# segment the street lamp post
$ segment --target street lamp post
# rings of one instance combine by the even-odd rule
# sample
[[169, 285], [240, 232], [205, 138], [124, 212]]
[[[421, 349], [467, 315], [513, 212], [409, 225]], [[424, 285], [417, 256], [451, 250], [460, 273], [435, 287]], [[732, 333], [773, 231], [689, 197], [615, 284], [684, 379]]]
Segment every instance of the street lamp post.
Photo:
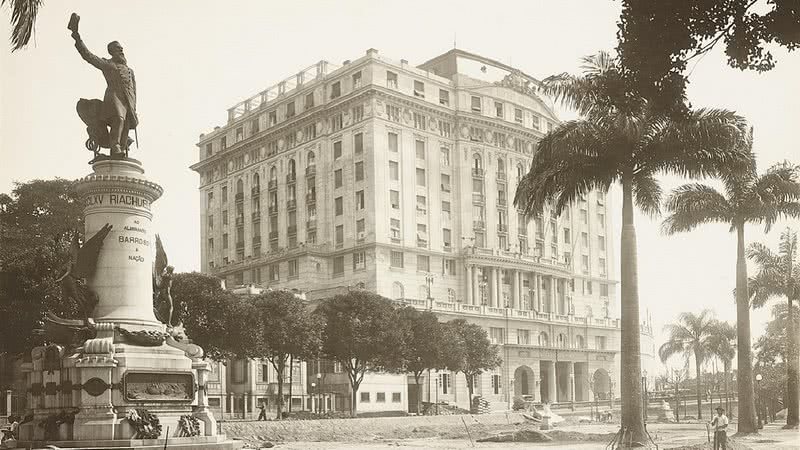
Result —
[[317, 380], [318, 392], [318, 412], [324, 412], [324, 407], [322, 404], [323, 397], [321, 379], [322, 379], [322, 375], [319, 371], [316, 375]]
[[[311, 392], [312, 400], [314, 397], [314, 393], [316, 389], [317, 384], [314, 382], [312, 382], [311, 385]], [[313, 406], [312, 411], [316, 413], [318, 412], [318, 405], [311, 405]]]
[[762, 373], [758, 373], [755, 377], [757, 384], [757, 399], [758, 397], [757, 405], [757, 409], [758, 429], [762, 429], [763, 427], [762, 417], [763, 401], [761, 387], [761, 382], [763, 379]]

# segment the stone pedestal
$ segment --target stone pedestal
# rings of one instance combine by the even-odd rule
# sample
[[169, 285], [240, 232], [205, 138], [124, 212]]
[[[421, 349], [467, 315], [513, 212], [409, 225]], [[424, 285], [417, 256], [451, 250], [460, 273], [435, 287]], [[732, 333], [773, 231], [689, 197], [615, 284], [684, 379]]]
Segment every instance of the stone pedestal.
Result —
[[[155, 252], [155, 237], [151, 228], [152, 204], [163, 194], [160, 186], [146, 179], [140, 163], [132, 159], [115, 160], [107, 159], [93, 163], [93, 173], [77, 181], [76, 190], [84, 203], [85, 235], [87, 240], [106, 224], [113, 225], [101, 247], [94, 276], [87, 280], [87, 284], [100, 298], [93, 315], [98, 336], [86, 341], [81, 348], [68, 350], [54, 345], [33, 349], [31, 364], [26, 367], [33, 421], [20, 426], [20, 445], [40, 446], [51, 444], [60, 447], [138, 447], [145, 448], [163, 446], [166, 438], [170, 445], [189, 445], [193, 448], [238, 448], [237, 444], [217, 435], [216, 421], [209, 410], [205, 390], [209, 366], [202, 358], [202, 348], [187, 342], [178, 342], [167, 336], [165, 327], [154, 316], [152, 275]], [[127, 418], [130, 412], [139, 409], [156, 415], [163, 429], [157, 439], [137, 439], [135, 426]], [[190, 437], [180, 425], [181, 418], [199, 422], [199, 434]], [[132, 340], [128, 333], [153, 332], [158, 338], [150, 342]]]

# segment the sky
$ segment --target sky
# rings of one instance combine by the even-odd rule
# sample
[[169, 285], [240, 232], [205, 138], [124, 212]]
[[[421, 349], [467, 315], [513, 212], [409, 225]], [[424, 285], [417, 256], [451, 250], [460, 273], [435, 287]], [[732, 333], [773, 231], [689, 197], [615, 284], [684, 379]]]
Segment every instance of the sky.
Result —
[[[322, 59], [335, 63], [360, 58], [369, 47], [392, 59], [418, 64], [455, 47], [508, 63], [539, 79], [560, 72], [578, 73], [580, 57], [615, 47], [620, 2], [610, 0], [489, 2], [374, 1], [234, 2], [140, 0], [136, 2], [82, 1], [43, 2], [33, 42], [26, 49], [12, 53], [8, 44], [0, 47], [0, 192], [10, 192], [15, 181], [59, 177], [73, 180], [90, 173], [90, 153], [84, 148], [85, 130], [73, 107], [78, 98], [102, 98], [105, 83], [101, 73], [80, 59], [66, 26], [72, 11], [81, 15], [80, 34], [91, 51], [104, 57], [106, 44], [115, 39], [123, 44], [128, 61], [136, 73], [140, 147], [131, 154], [143, 162], [149, 178], [165, 187], [164, 196], [154, 204], [154, 228], [162, 237], [171, 261], [178, 271], [200, 270], [198, 175], [187, 168], [198, 159], [198, 136], [226, 122], [228, 107]], [[725, 225], [709, 225], [683, 235], [667, 237], [659, 232], [660, 219], [637, 216], [641, 310], [650, 312], [659, 345], [663, 340], [663, 325], [674, 320], [679, 312], [712, 308], [720, 320], [736, 321], [734, 302], [736, 240]], [[767, 73], [745, 72], [727, 67], [721, 48], [692, 63], [688, 98], [694, 106], [725, 107], [744, 115], [754, 127], [755, 145], [760, 169], [787, 159], [800, 163], [800, 148], [790, 135], [800, 123], [800, 53], [773, 48], [778, 67]], [[768, 235], [754, 226], [746, 230], [747, 239], [776, 247], [780, 233], [787, 225], [800, 230], [799, 221], [782, 221]], [[768, 308], [753, 312], [753, 336], [760, 335], [769, 316]], [[10, 35], [8, 4], [0, 9], [0, 37]], [[662, 177], [665, 192], [684, 180]], [[611, 196], [619, 216], [621, 195], [617, 187]], [[618, 243], [620, 217], [612, 217]], [[559, 111], [561, 118], [575, 117], [570, 111]]]

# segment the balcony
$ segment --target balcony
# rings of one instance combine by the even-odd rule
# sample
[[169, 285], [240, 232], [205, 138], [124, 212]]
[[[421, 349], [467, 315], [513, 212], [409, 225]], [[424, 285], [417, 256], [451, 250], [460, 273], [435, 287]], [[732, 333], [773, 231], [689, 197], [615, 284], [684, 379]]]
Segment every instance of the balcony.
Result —
[[269, 237], [270, 241], [276, 241], [278, 238], [278, 232], [276, 231], [272, 231], [269, 233]]
[[271, 191], [277, 190], [277, 180], [273, 179], [268, 182], [268, 189]]
[[306, 195], [306, 204], [310, 206], [315, 204], [316, 200], [316, 198], [315, 194], [309, 193], [307, 194]]
[[517, 234], [520, 236], [527, 236], [527, 227], [523, 226], [522, 226], [518, 228]]
[[508, 232], [508, 228], [507, 224], [498, 224], [497, 231], [500, 233], [506, 233]]
[[480, 193], [473, 192], [472, 195], [472, 202], [475, 204], [481, 204], [481, 205], [485, 203], [485, 198], [484, 194]]
[[256, 211], [251, 213], [253, 223], [254, 222], [259, 221], [261, 216], [260, 211]]
[[295, 210], [297, 206], [296, 201], [296, 200], [291, 199], [293, 200], [287, 200], [287, 210]]
[[291, 225], [287, 227], [287, 234], [291, 236], [293, 236], [297, 234], [297, 226], [295, 225]]
[[506, 173], [504, 172], [497, 172], [496, 175], [496, 179], [499, 181], [506, 181]]
[[269, 205], [268, 211], [270, 215], [277, 215], [278, 211], [278, 209], [277, 205], [271, 205], [270, 207]]
[[243, 202], [244, 197], [243, 193], [240, 192], [235, 194], [235, 200], [238, 204], [239, 203]]
[[484, 221], [479, 220], [475, 220], [474, 222], [473, 220], [473, 228], [477, 230], [481, 230], [485, 229], [485, 225]]
[[294, 183], [296, 180], [296, 174], [294, 173], [289, 173], [288, 175], [287, 173], [286, 180], [287, 184], [292, 183]]
[[251, 197], [258, 197], [260, 194], [260, 187], [261, 186], [257, 185], [251, 188]]
[[315, 219], [311, 219], [306, 221], [306, 226], [307, 230], [315, 230], [317, 227], [317, 220]]
[[506, 207], [507, 203], [506, 199], [504, 198], [498, 198], [497, 201], [498, 206], [502, 207]]
[[308, 165], [310, 166], [306, 167], [305, 173], [307, 177], [311, 177], [315, 176], [316, 172], [316, 166], [314, 165]]
[[484, 177], [484, 170], [480, 168], [477, 168], [473, 167], [472, 170], [472, 174], [474, 178], [483, 179]]
[[236, 243], [236, 247], [237, 251], [243, 251], [244, 249], [244, 241], [239, 241]]
[[244, 216], [242, 215], [238, 215], [235, 220], [236, 226], [242, 226], [244, 223]]
[[253, 247], [260, 246], [261, 242], [261, 236], [259, 235], [258, 236], [254, 236], [252, 239]]

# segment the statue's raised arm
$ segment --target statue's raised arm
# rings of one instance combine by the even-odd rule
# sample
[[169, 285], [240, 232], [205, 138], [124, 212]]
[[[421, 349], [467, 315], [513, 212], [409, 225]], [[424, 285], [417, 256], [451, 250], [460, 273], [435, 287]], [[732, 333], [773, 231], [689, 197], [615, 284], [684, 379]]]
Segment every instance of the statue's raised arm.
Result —
[[76, 48], [83, 59], [93, 66], [102, 71], [107, 84], [103, 100], [93, 100], [81, 99], [77, 106], [78, 114], [87, 125], [87, 131], [89, 135], [86, 146], [95, 152], [95, 157], [100, 156], [98, 150], [102, 148], [111, 148], [111, 157], [127, 157], [129, 146], [133, 141], [128, 137], [129, 129], [136, 129], [138, 122], [136, 111], [136, 86], [133, 70], [128, 66], [121, 44], [115, 40], [109, 43], [107, 49], [112, 58], [101, 58], [91, 53], [82, 41], [78, 29], [80, 17], [73, 12], [67, 27], [72, 33]]

